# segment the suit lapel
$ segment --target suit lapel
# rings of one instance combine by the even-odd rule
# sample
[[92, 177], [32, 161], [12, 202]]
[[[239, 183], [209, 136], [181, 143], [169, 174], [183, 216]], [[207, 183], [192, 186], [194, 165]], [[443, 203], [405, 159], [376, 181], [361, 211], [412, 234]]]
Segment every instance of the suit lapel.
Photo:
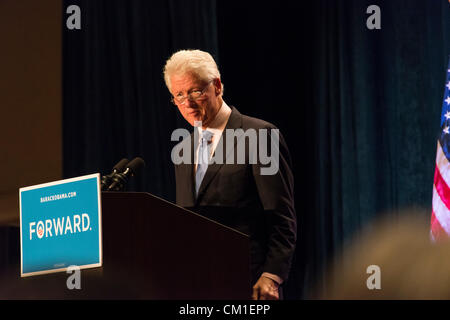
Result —
[[[178, 166], [177, 180], [177, 184], [182, 182], [183, 180], [184, 184], [176, 187], [179, 191], [177, 196], [177, 203], [185, 207], [191, 207], [195, 205], [195, 191], [194, 164], [194, 151], [195, 153], [194, 144], [194, 134], [192, 133], [189, 138], [189, 141], [185, 141], [189, 144], [182, 152], [185, 150], [190, 150], [190, 163], [183, 163]], [[180, 199], [178, 199], [178, 194], [180, 197]]]
[[[213, 163], [208, 166], [207, 170], [200, 186], [198, 195], [196, 200], [196, 204], [198, 204], [204, 193], [207, 187], [225, 163], [228, 154], [232, 148], [235, 148], [236, 141], [226, 141], [226, 129], [237, 129], [242, 127], [242, 116], [236, 108], [232, 107], [232, 111], [229, 118], [226, 126], [221, 136], [216, 150], [221, 147], [223, 148], [222, 159], [221, 163]], [[194, 180], [194, 170], [192, 170], [192, 176]], [[217, 153], [215, 151], [214, 155]]]
[[191, 149], [190, 147], [191, 153], [191, 160], [189, 165], [188, 166], [188, 173], [187, 171], [188, 176], [189, 186], [188, 185], [189, 190], [188, 190], [190, 198], [190, 203], [194, 204], [194, 206], [196, 201], [195, 184], [195, 165], [194, 161], [195, 157], [195, 151], [196, 145], [194, 142], [195, 136], [195, 130], [191, 135]]

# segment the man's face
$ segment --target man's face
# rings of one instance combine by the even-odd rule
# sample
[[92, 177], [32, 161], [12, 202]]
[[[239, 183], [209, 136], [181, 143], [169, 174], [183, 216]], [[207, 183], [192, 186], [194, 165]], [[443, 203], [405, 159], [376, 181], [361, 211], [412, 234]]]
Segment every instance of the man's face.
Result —
[[[209, 123], [213, 120], [219, 109], [222, 103], [220, 92], [221, 84], [220, 79], [216, 79], [210, 83], [206, 83], [197, 79], [188, 73], [183, 75], [174, 75], [170, 78], [171, 88], [171, 93], [175, 99], [175, 102], [180, 112], [185, 119], [189, 123], [194, 127], [194, 121], [201, 121], [203, 129], [207, 127]], [[193, 96], [201, 91], [202, 93], [198, 98], [194, 99], [189, 98], [185, 99], [183, 103], [179, 103], [176, 99], [181, 96], [186, 97], [190, 94]]]

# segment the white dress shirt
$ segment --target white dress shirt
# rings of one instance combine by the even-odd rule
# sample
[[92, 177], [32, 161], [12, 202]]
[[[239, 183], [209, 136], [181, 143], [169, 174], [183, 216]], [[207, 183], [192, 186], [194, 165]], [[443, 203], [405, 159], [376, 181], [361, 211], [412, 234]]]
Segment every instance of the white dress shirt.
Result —
[[[219, 110], [215, 117], [208, 127], [204, 129], [209, 131], [213, 134], [210, 149], [209, 159], [210, 161], [219, 142], [221, 136], [225, 128], [231, 113], [231, 108], [223, 101], [222, 105]], [[198, 136], [197, 146], [195, 150], [195, 159], [198, 159], [198, 154], [200, 143], [202, 127], [194, 127], [198, 132], [197, 138]], [[195, 161], [195, 173], [197, 169], [197, 161]]]

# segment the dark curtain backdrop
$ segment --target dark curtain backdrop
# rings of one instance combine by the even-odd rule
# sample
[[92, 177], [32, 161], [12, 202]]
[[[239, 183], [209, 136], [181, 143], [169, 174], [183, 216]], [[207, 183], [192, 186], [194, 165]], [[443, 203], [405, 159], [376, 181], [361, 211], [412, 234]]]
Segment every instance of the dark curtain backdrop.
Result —
[[63, 40], [64, 50], [63, 75], [64, 95], [64, 127], [63, 131], [64, 147], [64, 176], [69, 177], [96, 172], [109, 173], [117, 162], [125, 156], [130, 160], [139, 155], [146, 161], [146, 168], [143, 174], [130, 182], [130, 189], [147, 191], [174, 201], [175, 182], [170, 157], [170, 151], [175, 143], [170, 140], [173, 129], [187, 126], [170, 101], [170, 97], [163, 80], [163, 69], [165, 62], [174, 51], [185, 48], [197, 48], [211, 52], [218, 59], [217, 30], [215, 2], [206, 0], [178, 1], [113, 0], [75, 1], [65, 1], [64, 20], [69, 16], [65, 11], [69, 5], [76, 4], [81, 8], [81, 30], [64, 30]]
[[[396, 210], [415, 206], [430, 210], [436, 146], [447, 62], [450, 51], [450, 8], [447, 0], [333, 1], [280, 1], [269, 3], [250, 1], [137, 1], [64, 1], [64, 13], [69, 4], [78, 4], [82, 12], [82, 29], [77, 31], [65, 29], [63, 33], [64, 53], [64, 120], [64, 176], [69, 177], [96, 172], [106, 173], [123, 157], [143, 156], [147, 164], [142, 176], [134, 180], [130, 190], [146, 191], [174, 201], [174, 179], [170, 151], [175, 143], [169, 140], [173, 129], [187, 126], [170, 102], [162, 77], [162, 68], [169, 55], [180, 48], [198, 48], [211, 52], [218, 62], [225, 88], [224, 99], [243, 113], [270, 121], [279, 127], [287, 141], [294, 163], [296, 209], [299, 223], [299, 239], [291, 277], [286, 286], [286, 297], [290, 299], [308, 298], [315, 287], [326, 290], [325, 270], [345, 249], [353, 235], [386, 214], [396, 220]], [[368, 30], [366, 8], [373, 3], [381, 7], [381, 30]]]
[[[423, 208], [428, 216], [431, 211], [431, 203], [435, 157], [444, 85], [450, 48], [450, 6], [448, 1], [366, 1], [356, 0], [352, 1], [318, 1], [314, 11], [323, 13], [315, 19], [314, 58], [312, 80], [314, 84], [312, 110], [315, 147], [314, 183], [315, 203], [312, 213], [305, 216], [305, 225], [313, 227], [308, 238], [314, 245], [308, 246], [304, 258], [315, 257], [307, 262], [307, 269], [319, 270], [332, 262], [333, 254], [337, 257], [353, 234], [387, 213], [394, 221], [399, 210], [415, 207]], [[370, 4], [378, 4], [381, 9], [381, 30], [369, 31], [364, 25], [368, 15], [363, 13]], [[326, 282], [321, 285], [326, 290]]]

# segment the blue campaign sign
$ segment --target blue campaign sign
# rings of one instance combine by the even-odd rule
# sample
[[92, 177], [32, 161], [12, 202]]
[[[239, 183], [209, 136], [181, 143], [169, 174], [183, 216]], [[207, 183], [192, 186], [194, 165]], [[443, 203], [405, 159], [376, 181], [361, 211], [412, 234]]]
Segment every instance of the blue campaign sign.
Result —
[[100, 180], [100, 174], [90, 175], [27, 187], [20, 189], [20, 225], [21, 247], [21, 277], [54, 272], [65, 271], [69, 266], [74, 265], [83, 268], [98, 267], [102, 265], [102, 246]]

